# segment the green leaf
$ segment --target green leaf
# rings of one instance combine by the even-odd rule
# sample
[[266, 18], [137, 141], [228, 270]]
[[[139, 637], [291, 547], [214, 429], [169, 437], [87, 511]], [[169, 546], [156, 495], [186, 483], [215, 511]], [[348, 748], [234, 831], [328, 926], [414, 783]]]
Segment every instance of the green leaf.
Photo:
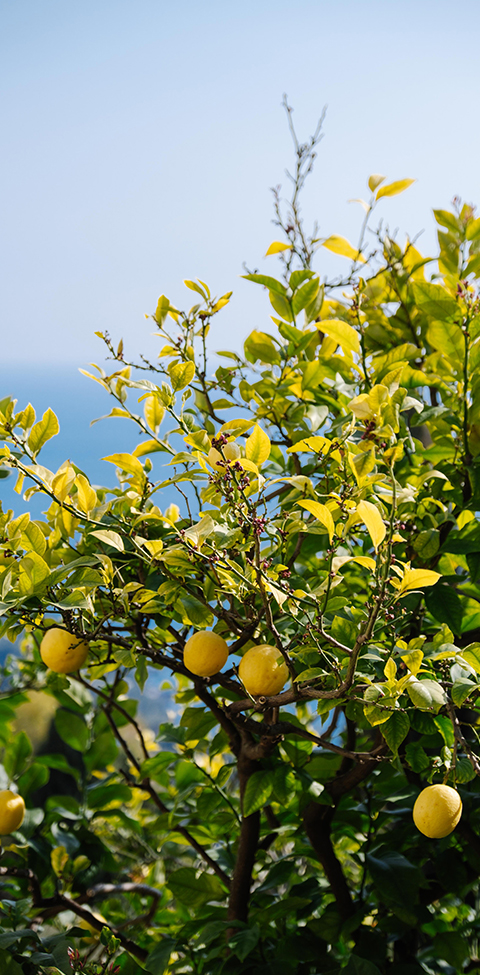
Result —
[[262, 285], [272, 292], [275, 292], [282, 296], [286, 296], [287, 292], [286, 288], [281, 282], [274, 278], [266, 275], [256, 274], [248, 274], [241, 276], [245, 279]]
[[50, 775], [49, 769], [38, 762], [35, 762], [28, 767], [24, 773], [19, 776], [18, 781], [18, 789], [20, 794], [25, 798], [31, 793], [40, 788], [48, 782]]
[[195, 366], [193, 362], [189, 360], [188, 362], [183, 362], [173, 363], [169, 365], [168, 370], [172, 385], [173, 390], [176, 392], [188, 386], [195, 374]]
[[382, 734], [393, 753], [397, 754], [399, 746], [405, 738], [410, 728], [410, 722], [407, 714], [399, 711], [395, 711], [388, 720], [388, 721], [382, 724], [381, 729]]
[[127, 785], [120, 783], [114, 783], [110, 784], [95, 786], [87, 792], [87, 803], [90, 809], [104, 809], [110, 802], [117, 801], [128, 803], [132, 797], [131, 789]]
[[3, 975], [22, 975], [23, 969], [18, 964], [9, 952], [0, 947], [0, 969]]
[[465, 352], [465, 340], [461, 328], [457, 325], [452, 323], [436, 321], [429, 325], [427, 332], [427, 338], [432, 347], [452, 359], [458, 366], [463, 367], [463, 363]]
[[427, 561], [435, 555], [439, 548], [439, 544], [440, 534], [438, 530], [432, 528], [420, 532], [413, 540], [413, 546], [415, 550], [420, 557], [422, 561]]
[[181, 606], [182, 610], [183, 622], [187, 625], [193, 625], [200, 628], [210, 626], [213, 622], [213, 615], [210, 609], [197, 599], [188, 594], [182, 596], [177, 605]]
[[421, 878], [420, 870], [401, 854], [393, 851], [388, 851], [381, 857], [366, 853], [367, 866], [379, 896], [388, 904], [397, 905], [402, 907], [406, 904], [413, 905], [418, 899], [418, 889]]
[[176, 899], [189, 908], [195, 909], [212, 900], [224, 901], [226, 895], [226, 891], [218, 877], [204, 871], [197, 874], [193, 868], [183, 867], [170, 874], [167, 884]]
[[405, 749], [406, 758], [408, 763], [415, 773], [420, 773], [430, 766], [430, 760], [425, 751], [419, 742], [409, 742]]
[[285, 297], [276, 291], [270, 291], [269, 296], [270, 302], [273, 308], [281, 318], [288, 322], [293, 322], [293, 312], [289, 300]]
[[457, 322], [461, 316], [461, 312], [459, 306], [455, 300], [443, 286], [424, 281], [413, 283], [413, 293], [417, 305], [427, 316], [440, 322]]
[[33, 427], [31, 431], [27, 442], [31, 453], [35, 456], [46, 442], [53, 437], [58, 434], [60, 429], [58, 420], [54, 412], [49, 407], [41, 419]]
[[12, 780], [17, 778], [23, 771], [32, 752], [32, 747], [29, 739], [24, 731], [19, 731], [11, 740], [5, 749], [3, 763], [8, 776]]
[[364, 958], [354, 954], [352, 954], [345, 968], [342, 968], [342, 975], [381, 975], [380, 969], [372, 962]]
[[230, 948], [242, 963], [256, 946], [260, 938], [260, 926], [256, 924], [251, 927], [242, 928], [233, 934], [228, 943]]
[[55, 726], [60, 736], [64, 742], [75, 750], [84, 752], [87, 747], [89, 736], [88, 728], [80, 716], [64, 709], [59, 709], [55, 715]]
[[314, 277], [305, 283], [293, 296], [292, 303], [293, 312], [295, 316], [308, 306], [313, 303], [319, 291], [319, 287], [320, 283], [318, 278]]
[[447, 624], [451, 629], [453, 633], [457, 635], [461, 633], [463, 612], [461, 599], [456, 591], [453, 587], [443, 584], [436, 584], [425, 593], [425, 603], [429, 611], [438, 622]]
[[477, 684], [470, 680], [464, 678], [458, 679], [454, 682], [451, 692], [452, 700], [456, 706], [460, 707], [469, 696], [472, 691], [478, 688]]
[[442, 959], [454, 968], [456, 972], [462, 971], [464, 962], [470, 957], [470, 951], [468, 939], [458, 931], [443, 931], [436, 934], [433, 940], [433, 946], [436, 959]]
[[272, 336], [266, 333], [254, 330], [248, 337], [244, 344], [245, 355], [248, 360], [253, 363], [259, 360], [265, 363], [276, 363], [280, 362], [280, 352], [273, 340]]
[[169, 964], [170, 957], [176, 946], [176, 941], [168, 935], [162, 935], [162, 939], [149, 954], [144, 966], [146, 971], [152, 975], [164, 975]]
[[244, 817], [250, 816], [266, 804], [271, 794], [274, 784], [274, 777], [272, 772], [264, 771], [256, 771], [249, 777], [245, 791], [243, 802], [243, 813]]

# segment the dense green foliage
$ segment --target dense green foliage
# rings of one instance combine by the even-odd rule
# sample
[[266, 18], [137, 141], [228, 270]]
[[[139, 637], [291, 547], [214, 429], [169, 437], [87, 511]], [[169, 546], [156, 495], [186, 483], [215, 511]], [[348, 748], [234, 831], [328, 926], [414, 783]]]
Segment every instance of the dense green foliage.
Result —
[[[210, 364], [206, 346], [218, 349], [222, 309], [231, 297], [213, 298], [204, 282], [185, 281], [197, 303], [185, 313], [161, 296], [154, 317], [160, 344], [157, 362], [128, 362], [122, 346], [103, 336], [115, 365], [93, 377], [116, 402], [109, 416], [129, 418], [142, 434], [136, 451], [107, 457], [117, 470], [117, 486], [94, 487], [72, 459], [54, 473], [40, 465], [40, 449], [59, 429], [51, 410], [37, 421], [33, 407], [0, 402], [3, 468], [18, 472], [18, 493], [42, 492], [48, 506], [41, 520], [1, 513], [1, 635], [20, 642], [21, 653], [9, 659], [0, 688], [1, 788], [16, 788], [28, 803], [25, 824], [3, 844], [0, 968], [9, 975], [57, 970], [171, 973], [403, 975], [476, 970], [479, 918], [480, 746], [476, 728], [480, 719], [480, 542], [480, 309], [474, 282], [480, 273], [480, 221], [468, 205], [437, 212], [439, 254], [432, 259], [381, 230], [369, 234], [373, 211], [385, 215], [389, 197], [407, 189], [411, 181], [371, 177], [359, 247], [338, 236], [307, 235], [297, 201], [313, 158], [318, 132], [309, 144], [298, 145], [291, 202], [275, 199], [278, 237], [267, 260], [281, 263], [279, 277], [249, 272], [248, 280], [265, 288], [265, 325], [249, 334], [242, 355], [220, 350], [221, 364]], [[412, 824], [412, 805], [422, 786], [445, 781], [459, 788], [465, 809], [456, 832], [441, 840], [428, 840]], [[277, 646], [292, 678], [276, 697], [249, 698], [239, 682], [236, 668], [246, 648], [261, 643]], [[43, 633], [53, 621], [90, 642], [90, 663], [77, 677], [47, 672], [38, 652]], [[221, 674], [196, 678], [183, 665], [182, 646], [194, 630], [213, 628], [228, 641], [231, 655]], [[135, 719], [136, 695], [160, 670], [174, 699], [171, 723], [145, 730]], [[56, 739], [34, 749], [21, 723], [34, 690], [53, 708]], [[326, 281], [321, 272], [322, 246], [336, 254], [347, 275]], [[240, 459], [212, 465], [211, 445], [220, 452], [233, 439], [241, 448]], [[161, 511], [162, 491], [178, 489], [178, 504]], [[79, 924], [88, 920], [101, 936], [88, 943]]]

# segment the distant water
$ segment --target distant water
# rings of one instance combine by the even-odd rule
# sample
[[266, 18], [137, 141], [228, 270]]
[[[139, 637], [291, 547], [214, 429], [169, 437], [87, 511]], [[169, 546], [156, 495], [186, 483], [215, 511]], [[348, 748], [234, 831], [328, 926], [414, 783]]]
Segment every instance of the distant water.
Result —
[[[39, 419], [50, 406], [59, 418], [60, 433], [45, 445], [38, 458], [38, 463], [55, 472], [67, 458], [81, 468], [93, 484], [111, 487], [118, 486], [114, 465], [101, 460], [104, 456], [119, 452], [132, 452], [139, 443], [140, 433], [133, 422], [120, 418], [105, 420], [90, 426], [92, 420], [109, 413], [113, 407], [120, 405], [96, 383], [81, 374], [76, 365], [64, 365], [51, 369], [44, 366], [38, 369], [18, 367], [2, 368], [0, 372], [0, 400], [8, 394], [17, 399], [17, 412], [31, 402]], [[0, 479], [0, 496], [4, 509], [13, 508], [16, 514], [29, 509], [32, 518], [39, 518], [50, 502], [45, 495], [36, 495], [28, 502], [14, 492], [16, 474], [12, 473], [7, 479]], [[176, 489], [169, 487], [155, 494], [155, 503], [163, 510], [174, 501], [186, 516], [185, 503]], [[166, 453], [152, 454], [154, 477], [162, 478], [161, 467], [170, 459]], [[143, 413], [142, 404], [136, 403], [141, 391], [130, 390], [129, 403], [133, 412]], [[173, 473], [171, 468], [165, 468], [165, 479]], [[86, 365], [87, 370], [94, 374], [95, 370]]]

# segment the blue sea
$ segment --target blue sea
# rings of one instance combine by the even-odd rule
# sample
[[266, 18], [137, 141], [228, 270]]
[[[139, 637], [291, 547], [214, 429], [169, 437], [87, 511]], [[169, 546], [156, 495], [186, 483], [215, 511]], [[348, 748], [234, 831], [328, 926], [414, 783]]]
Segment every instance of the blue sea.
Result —
[[[112, 418], [91, 425], [91, 421], [108, 413], [119, 404], [96, 383], [80, 373], [77, 365], [67, 364], [51, 368], [44, 366], [38, 368], [2, 367], [0, 374], [0, 400], [9, 394], [17, 400], [16, 412], [31, 402], [39, 419], [49, 406], [59, 418], [60, 433], [45, 445], [37, 459], [38, 463], [54, 472], [68, 459], [83, 470], [93, 485], [118, 486], [114, 465], [101, 459], [105, 456], [119, 452], [132, 452], [139, 443], [141, 433], [135, 423], [122, 418]], [[28, 503], [14, 491], [16, 476], [13, 472], [8, 478], [0, 480], [0, 497], [4, 509], [13, 508], [16, 514], [29, 509], [32, 518], [39, 518], [50, 502], [46, 495], [35, 495]], [[185, 502], [173, 486], [156, 493], [155, 502], [163, 511], [172, 502], [178, 503], [183, 514]], [[154, 477], [162, 477], [161, 468], [170, 458], [165, 452], [152, 455]], [[129, 401], [132, 412], [142, 414], [143, 406], [137, 402], [142, 391], [130, 390]], [[172, 467], [165, 470], [165, 480], [172, 472]], [[84, 368], [95, 374], [94, 369], [87, 364]]]

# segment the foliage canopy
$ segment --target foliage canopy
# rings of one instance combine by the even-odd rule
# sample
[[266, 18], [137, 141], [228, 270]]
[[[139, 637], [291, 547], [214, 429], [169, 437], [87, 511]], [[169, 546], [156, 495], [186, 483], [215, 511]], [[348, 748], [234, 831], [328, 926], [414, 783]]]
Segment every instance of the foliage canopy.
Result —
[[[250, 271], [244, 277], [265, 289], [266, 324], [248, 335], [242, 355], [223, 349], [213, 367], [208, 355], [210, 335], [218, 348], [222, 313], [232, 294], [214, 297], [204, 281], [184, 281], [196, 304], [181, 312], [163, 294], [152, 317], [161, 346], [157, 362], [128, 361], [123, 346], [102, 335], [115, 366], [90, 375], [115, 402], [109, 416], [129, 419], [141, 433], [137, 449], [107, 456], [117, 473], [117, 486], [98, 487], [69, 459], [54, 473], [41, 465], [40, 452], [60, 426], [51, 409], [37, 420], [33, 406], [0, 401], [2, 472], [17, 471], [17, 493], [47, 497], [44, 519], [0, 514], [1, 635], [22, 646], [4, 667], [0, 695], [0, 740], [3, 750], [0, 787], [18, 789], [28, 805], [24, 825], [5, 842], [0, 862], [2, 892], [0, 964], [7, 975], [49, 971], [246, 973], [379, 975], [476, 970], [478, 937], [480, 642], [480, 309], [475, 282], [480, 274], [480, 223], [472, 207], [455, 202], [452, 211], [435, 210], [439, 249], [433, 258], [370, 222], [413, 182], [372, 175], [358, 246], [339, 236], [306, 232], [298, 197], [313, 163], [321, 127], [305, 145], [298, 142], [287, 107], [295, 148], [292, 196], [286, 203], [275, 190], [277, 237], [266, 253], [281, 263], [279, 276]], [[412, 826], [412, 807], [421, 787], [442, 781], [459, 789], [465, 812], [454, 834], [429, 841]], [[249, 646], [275, 645], [290, 674], [288, 685], [274, 696], [249, 696], [239, 680], [238, 663]], [[41, 662], [39, 643], [52, 623], [89, 642], [89, 663], [77, 676], [52, 673]], [[183, 646], [194, 631], [213, 629], [230, 644], [227, 665], [213, 677], [196, 677], [183, 665]], [[34, 749], [17, 716], [34, 690], [53, 703], [56, 743]], [[136, 719], [137, 695], [161, 672], [178, 718], [147, 731]], [[338, 255], [339, 276], [328, 280], [321, 273], [322, 247]], [[166, 489], [178, 492], [178, 506], [160, 507]]]

